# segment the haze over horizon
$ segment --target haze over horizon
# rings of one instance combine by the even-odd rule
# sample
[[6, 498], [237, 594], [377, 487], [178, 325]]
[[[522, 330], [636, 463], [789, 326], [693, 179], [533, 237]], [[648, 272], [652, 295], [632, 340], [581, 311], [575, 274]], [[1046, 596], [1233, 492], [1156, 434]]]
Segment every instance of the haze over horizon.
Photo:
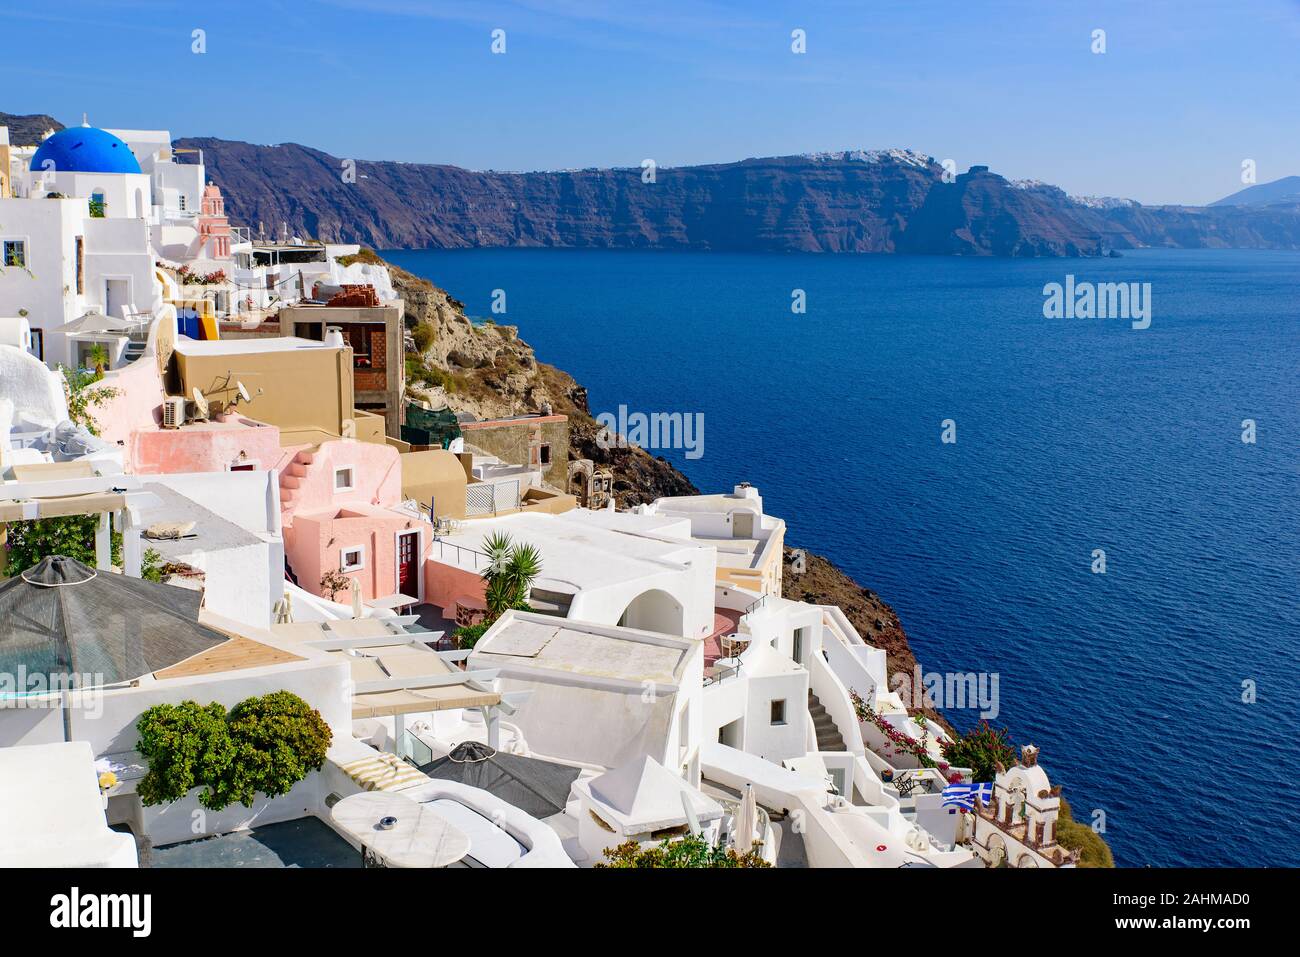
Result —
[[[0, 104], [7, 113], [52, 113], [59, 121], [125, 128], [168, 128], [177, 136], [209, 136], [260, 143], [295, 142], [347, 158], [449, 164], [474, 169], [527, 170], [638, 166], [646, 157], [665, 167], [735, 162], [745, 158], [898, 147], [953, 160], [961, 171], [980, 163], [1011, 179], [1039, 179], [1076, 195], [1121, 196], [1149, 204], [1212, 202], [1242, 189], [1242, 160], [1254, 159], [1260, 184], [1300, 172], [1300, 124], [1295, 123], [1300, 75], [1300, 2], [1264, 0], [1226, 11], [1208, 3], [1060, 3], [1041, 8], [1028, 0], [1007, 0], [976, 11], [954, 2], [864, 10], [850, 2], [828, 2], [809, 12], [790, 2], [664, 2], [650, 6], [565, 0], [427, 4], [397, 0], [271, 1], [195, 11], [171, 0], [135, 0], [112, 19], [93, 3], [71, 0], [56, 13], [19, 9], [0, 12], [0, 52], [29, 83], [14, 84]], [[298, 108], [261, 110], [262, 94], [291, 95]], [[806, 53], [791, 52], [794, 29], [806, 31]], [[1096, 29], [1106, 30], [1106, 53], [1091, 52]], [[505, 30], [506, 53], [491, 52], [495, 29]], [[80, 56], [88, 30], [102, 56]], [[192, 53], [195, 30], [202, 30], [206, 53]]]

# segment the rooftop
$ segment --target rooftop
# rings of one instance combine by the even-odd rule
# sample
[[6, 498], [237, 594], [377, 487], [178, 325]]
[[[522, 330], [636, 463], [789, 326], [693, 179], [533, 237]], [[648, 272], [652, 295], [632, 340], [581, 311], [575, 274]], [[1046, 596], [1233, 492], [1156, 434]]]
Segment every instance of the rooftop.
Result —
[[[527, 512], [463, 523], [461, 527], [438, 541], [473, 551], [481, 551], [484, 538], [496, 531], [507, 533], [517, 542], [532, 544], [540, 551], [544, 568], [536, 583], [539, 587], [563, 591], [598, 588], [639, 579], [666, 571], [681, 570], [698, 546], [688, 541], [663, 541], [633, 533], [630, 528], [615, 530], [605, 526], [609, 519], [582, 509], [558, 515]], [[442, 548], [435, 541], [432, 553], [433, 560], [455, 562], [455, 549]]]
[[263, 337], [243, 339], [194, 340], [186, 337], [177, 337], [173, 351], [180, 354], [190, 356], [212, 356], [253, 354], [310, 349], [335, 349], [339, 348], [322, 342], [300, 338], [283, 336], [285, 337]]
[[501, 617], [474, 647], [473, 660], [476, 667], [501, 668], [506, 671], [543, 672], [640, 684], [652, 682], [666, 689], [679, 684], [698, 642], [615, 626], [606, 626], [510, 610]]
[[146, 528], [158, 524], [194, 524], [193, 530], [184, 537], [175, 539], [143, 537], [145, 546], [154, 549], [165, 559], [177, 559], [197, 551], [212, 552], [259, 544], [261, 540], [252, 533], [209, 510], [195, 501], [162, 484], [149, 482], [143, 485], [143, 489], [154, 494], [158, 500], [158, 504], [140, 508], [141, 524]]

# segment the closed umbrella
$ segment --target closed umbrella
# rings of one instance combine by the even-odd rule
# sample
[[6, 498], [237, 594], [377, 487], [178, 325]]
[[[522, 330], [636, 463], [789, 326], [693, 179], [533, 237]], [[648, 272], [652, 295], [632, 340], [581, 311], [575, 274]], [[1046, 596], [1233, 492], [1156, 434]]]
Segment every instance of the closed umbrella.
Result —
[[739, 806], [733, 824], [733, 840], [736, 853], [742, 856], [748, 853], [753, 849], [754, 839], [754, 833], [757, 823], [757, 805], [753, 785], [747, 782], [742, 794]]
[[352, 577], [350, 584], [352, 615], [354, 619], [359, 619], [363, 617], [362, 600], [362, 595], [358, 579]]

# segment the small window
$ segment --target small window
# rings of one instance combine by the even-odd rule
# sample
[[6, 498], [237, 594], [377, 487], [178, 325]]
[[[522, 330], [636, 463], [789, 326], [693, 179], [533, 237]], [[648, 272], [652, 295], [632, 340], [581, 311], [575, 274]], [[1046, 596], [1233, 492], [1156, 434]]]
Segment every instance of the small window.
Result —
[[26, 245], [24, 240], [4, 240], [2, 248], [3, 266], [25, 268], [27, 264]]
[[334, 484], [335, 491], [347, 491], [354, 489], [353, 472], [352, 467], [336, 468]]
[[43, 330], [39, 328], [34, 328], [31, 330], [32, 340], [32, 354], [39, 359], [44, 359], [44, 353]]
[[364, 551], [363, 547], [342, 548], [340, 552], [340, 570], [344, 573], [364, 569]]
[[543, 466], [549, 466], [551, 463], [551, 448], [550, 444], [542, 444], [539, 448], [539, 463]]
[[771, 701], [771, 717], [770, 724], [774, 726], [782, 725], [786, 725], [786, 701], [783, 699]]

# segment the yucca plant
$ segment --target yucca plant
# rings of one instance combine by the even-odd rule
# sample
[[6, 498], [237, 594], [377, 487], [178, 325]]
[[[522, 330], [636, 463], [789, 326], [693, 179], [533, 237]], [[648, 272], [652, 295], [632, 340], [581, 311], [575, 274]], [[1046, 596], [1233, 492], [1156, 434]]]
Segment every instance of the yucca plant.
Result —
[[483, 540], [482, 547], [488, 558], [488, 565], [482, 574], [485, 585], [485, 603], [493, 620], [508, 610], [526, 606], [532, 584], [542, 570], [541, 556], [535, 546], [528, 544], [514, 544], [509, 535], [502, 532], [495, 532]]

